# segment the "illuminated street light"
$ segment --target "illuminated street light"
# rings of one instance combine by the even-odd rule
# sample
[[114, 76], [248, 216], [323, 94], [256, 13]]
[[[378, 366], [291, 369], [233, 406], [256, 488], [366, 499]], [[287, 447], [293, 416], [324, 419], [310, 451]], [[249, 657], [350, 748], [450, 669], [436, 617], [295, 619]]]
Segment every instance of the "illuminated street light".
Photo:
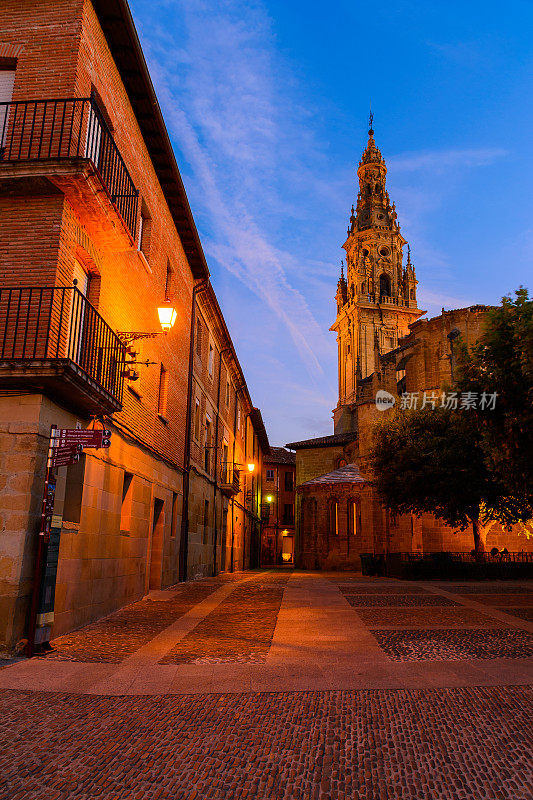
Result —
[[273, 498], [270, 494], [266, 499], [268, 503], [272, 503], [273, 499]]
[[172, 328], [174, 324], [176, 319], [177, 313], [175, 309], [170, 303], [166, 303], [166, 304], [158, 308], [159, 322], [160, 320], [161, 327], [164, 333], [168, 332]]
[[247, 465], [249, 473], [253, 473], [255, 469], [255, 464], [253, 463], [248, 463]]

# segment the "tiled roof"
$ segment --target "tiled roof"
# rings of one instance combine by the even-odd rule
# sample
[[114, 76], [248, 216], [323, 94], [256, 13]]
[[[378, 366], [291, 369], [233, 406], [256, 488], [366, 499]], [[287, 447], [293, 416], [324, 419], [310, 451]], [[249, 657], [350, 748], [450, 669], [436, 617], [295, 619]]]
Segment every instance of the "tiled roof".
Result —
[[299, 490], [304, 487], [316, 485], [344, 484], [363, 483], [366, 482], [361, 475], [358, 466], [354, 463], [352, 463], [299, 485], [297, 488]]
[[307, 449], [317, 447], [326, 447], [346, 444], [357, 439], [357, 432], [346, 433], [333, 435], [289, 443], [285, 446], [291, 449]]
[[295, 465], [296, 461], [295, 453], [292, 453], [282, 447], [270, 447], [270, 454], [263, 459], [263, 464], [268, 464], [272, 463], [281, 464]]

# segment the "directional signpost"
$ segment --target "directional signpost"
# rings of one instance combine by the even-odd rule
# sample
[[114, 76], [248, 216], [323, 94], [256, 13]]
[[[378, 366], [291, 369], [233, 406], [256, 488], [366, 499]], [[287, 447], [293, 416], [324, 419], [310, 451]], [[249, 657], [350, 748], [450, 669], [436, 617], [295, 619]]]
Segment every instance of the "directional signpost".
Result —
[[[42, 505], [41, 518], [38, 540], [28, 631], [27, 656], [31, 657], [35, 650], [37, 618], [40, 611], [39, 601], [42, 596], [42, 586], [47, 560], [47, 553], [50, 540], [55, 497], [56, 481], [54, 470], [60, 467], [74, 464], [79, 461], [80, 456], [84, 449], [92, 449], [109, 448], [111, 441], [111, 432], [106, 429], [61, 429], [51, 427]], [[40, 629], [38, 639], [41, 644], [45, 639]], [[46, 615], [50, 619], [50, 612]]]

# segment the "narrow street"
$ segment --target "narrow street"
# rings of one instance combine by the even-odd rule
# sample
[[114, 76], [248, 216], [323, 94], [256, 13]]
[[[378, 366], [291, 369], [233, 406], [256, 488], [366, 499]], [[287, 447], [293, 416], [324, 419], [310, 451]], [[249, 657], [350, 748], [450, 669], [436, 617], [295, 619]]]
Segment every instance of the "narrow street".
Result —
[[1, 728], [2, 733], [0, 798], [8, 800], [87, 798], [176, 798], [180, 800], [241, 798], [393, 800], [488, 797], [527, 800], [533, 780], [528, 742], [532, 730], [525, 700], [533, 680], [533, 585], [526, 583], [410, 583], [348, 574], [259, 571], [207, 579], [159, 591], [97, 623], [53, 642], [54, 650], [45, 657], [23, 660], [0, 668]]

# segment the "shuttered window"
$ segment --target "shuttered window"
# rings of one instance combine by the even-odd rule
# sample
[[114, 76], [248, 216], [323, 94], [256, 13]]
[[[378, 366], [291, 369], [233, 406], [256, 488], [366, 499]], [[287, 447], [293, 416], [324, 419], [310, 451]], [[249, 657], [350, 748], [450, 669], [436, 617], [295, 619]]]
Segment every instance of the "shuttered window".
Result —
[[[0, 104], [11, 102], [12, 98], [15, 76], [15, 69], [0, 69]], [[0, 105], [0, 147], [4, 147], [7, 134], [7, 126], [9, 110], [7, 106]]]

